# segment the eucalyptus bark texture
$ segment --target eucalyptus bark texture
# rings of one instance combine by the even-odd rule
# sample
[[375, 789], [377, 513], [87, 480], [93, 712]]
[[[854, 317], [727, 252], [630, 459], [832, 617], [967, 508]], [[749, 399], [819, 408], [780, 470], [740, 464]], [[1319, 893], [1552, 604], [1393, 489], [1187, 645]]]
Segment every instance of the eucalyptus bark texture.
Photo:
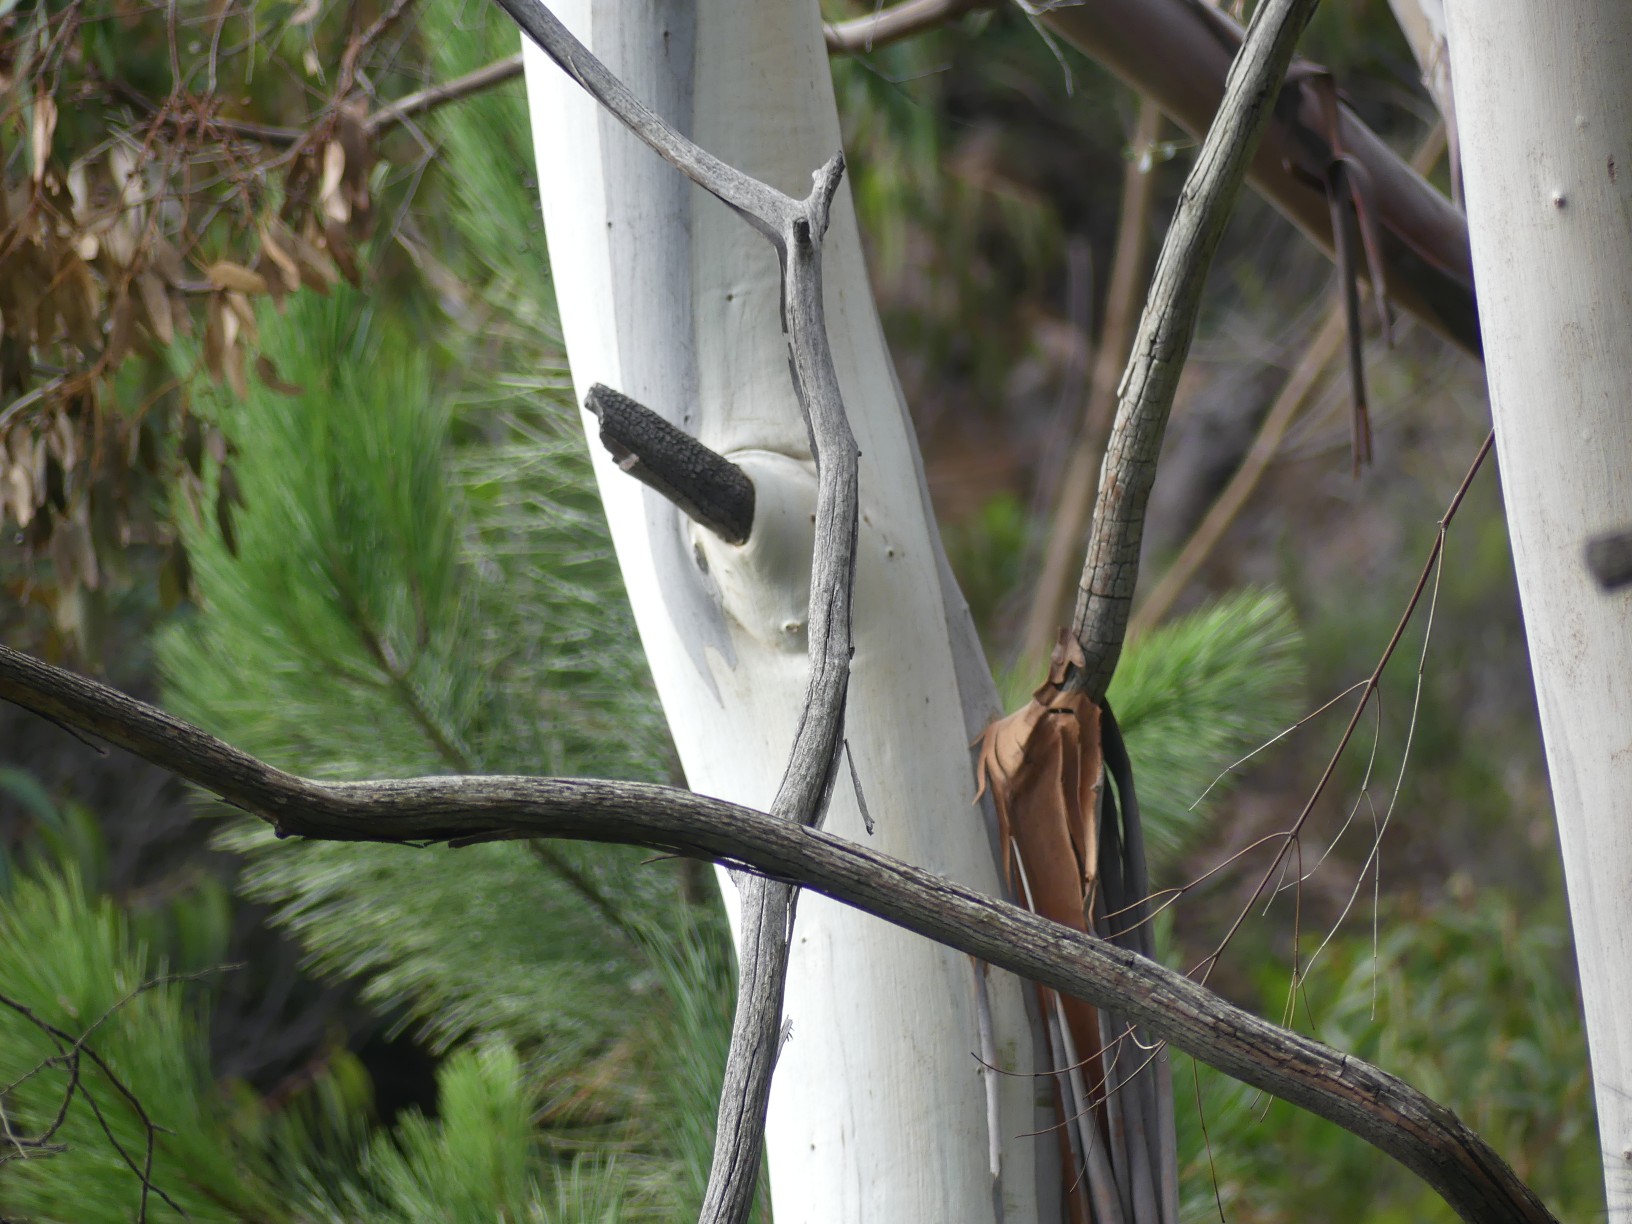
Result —
[[1459, 0], [1446, 6], [1467, 201], [1498, 457], [1568, 889], [1594, 1080], [1610, 1220], [1632, 1220], [1632, 862], [1632, 593], [1600, 591], [1582, 557], [1588, 539], [1632, 524], [1632, 72], [1632, 7], [1623, 0]]

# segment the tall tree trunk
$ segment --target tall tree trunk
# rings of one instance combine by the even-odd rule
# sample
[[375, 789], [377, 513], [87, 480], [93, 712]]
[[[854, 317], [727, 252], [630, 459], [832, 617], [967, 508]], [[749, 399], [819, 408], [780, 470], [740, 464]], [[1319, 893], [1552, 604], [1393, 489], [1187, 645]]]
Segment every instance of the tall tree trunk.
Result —
[[[756, 486], [755, 522], [748, 544], [733, 547], [687, 521], [592, 445], [608, 518], [646, 652], [691, 787], [764, 809], [777, 789], [803, 700], [814, 481], [808, 438], [789, 380], [774, 253], [735, 215], [680, 179], [530, 46], [527, 69], [547, 238], [576, 389], [602, 382], [641, 401], [745, 468]], [[773, 1202], [778, 1222], [1059, 1220], [1060, 1181], [1049, 1094], [1018, 981], [994, 972], [988, 983], [997, 1062], [1014, 1076], [983, 1072], [975, 974], [971, 961], [811, 894], [800, 899], [785, 1011], [793, 1026], [775, 1076], [767, 1135]], [[997, 710], [991, 677], [937, 541], [914, 440], [872, 302], [847, 184], [841, 188], [824, 248], [825, 295], [835, 362], [861, 455], [861, 521], [847, 737], [876, 834], [866, 834], [848, 769], [841, 769], [826, 827], [992, 893], [1000, 888], [987, 820], [974, 797], [969, 743]], [[555, 12], [639, 96], [711, 152], [799, 198], [809, 193], [811, 173], [839, 148], [839, 129], [818, 13], [814, 0], [568, 0]]]
[[1456, 0], [1449, 8], [1451, 56], [1487, 372], [1503, 482], [1572, 911], [1612, 1221], [1632, 1219], [1632, 645], [1632, 596], [1597, 591], [1582, 561], [1583, 543], [1593, 534], [1632, 525], [1632, 5], [1625, 0]]

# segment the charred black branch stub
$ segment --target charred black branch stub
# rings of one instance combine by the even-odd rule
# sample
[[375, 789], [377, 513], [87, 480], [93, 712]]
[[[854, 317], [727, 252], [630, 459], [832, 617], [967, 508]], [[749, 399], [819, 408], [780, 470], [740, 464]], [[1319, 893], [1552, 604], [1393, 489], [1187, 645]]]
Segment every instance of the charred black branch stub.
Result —
[[657, 491], [691, 518], [731, 544], [742, 545], [750, 537], [755, 507], [755, 489], [749, 477], [737, 466], [632, 398], [598, 383], [592, 386], [585, 399], [585, 408], [600, 421], [600, 439], [623, 470]]

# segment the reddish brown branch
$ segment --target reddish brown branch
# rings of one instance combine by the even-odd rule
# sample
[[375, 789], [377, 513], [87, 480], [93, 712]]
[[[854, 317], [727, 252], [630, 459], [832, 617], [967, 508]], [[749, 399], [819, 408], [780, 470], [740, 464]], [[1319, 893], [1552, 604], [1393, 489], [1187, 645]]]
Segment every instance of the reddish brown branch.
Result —
[[[1048, 5], [1039, 17], [1043, 24], [1158, 104], [1167, 115], [1194, 136], [1205, 134], [1220, 104], [1229, 67], [1243, 40], [1241, 26], [1203, 0], [1095, 0], [1091, 3]], [[1341, 151], [1364, 166], [1375, 191], [1381, 259], [1391, 299], [1473, 354], [1481, 351], [1466, 222], [1460, 210], [1419, 176], [1346, 106], [1336, 106], [1336, 130]], [[1300, 59], [1294, 63], [1247, 176], [1257, 190], [1326, 252], [1334, 252], [1330, 216], [1323, 185], [1334, 156], [1318, 80], [1326, 74], [1317, 66]]]

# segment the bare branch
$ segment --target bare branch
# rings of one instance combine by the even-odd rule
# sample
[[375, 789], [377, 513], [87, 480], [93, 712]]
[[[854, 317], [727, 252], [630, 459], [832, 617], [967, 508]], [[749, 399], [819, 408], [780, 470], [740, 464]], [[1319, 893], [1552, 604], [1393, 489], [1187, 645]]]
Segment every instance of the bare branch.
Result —
[[1149, 959], [817, 829], [674, 788], [640, 783], [521, 777], [445, 777], [361, 783], [321, 783], [279, 771], [191, 725], [107, 687], [0, 646], [0, 697], [67, 726], [102, 736], [274, 825], [281, 836], [410, 844], [556, 838], [636, 845], [751, 869], [816, 891], [919, 934], [1128, 1018], [1184, 1052], [1349, 1130], [1424, 1178], [1464, 1220], [1493, 1224], [1542, 1224], [1554, 1218], [1500, 1157], [1448, 1110], [1395, 1077], [1361, 1060], [1245, 1012], [1185, 977]]
[[1138, 572], [1145, 512], [1167, 419], [1195, 329], [1206, 275], [1258, 139], [1267, 123], [1302, 29], [1317, 0], [1265, 0], [1255, 11], [1240, 53], [1232, 63], [1223, 101], [1187, 179], [1153, 273], [1150, 291], [1119, 391], [1119, 403], [1108, 446], [1072, 626], [1087, 661], [1071, 682], [1097, 701], [1104, 696], [1121, 651]]
[[824, 24], [823, 32], [829, 54], [849, 54], [864, 53], [916, 35], [978, 10], [997, 7], [1001, 0], [902, 0], [902, 2], [867, 15], [841, 22]]
[[460, 76], [404, 96], [372, 113], [364, 123], [365, 133], [373, 135], [447, 103], [460, 100], [520, 77], [523, 72], [522, 57], [519, 52]]
[[[523, 71], [522, 56], [516, 53], [462, 75], [404, 96], [379, 108], [362, 123], [365, 134], [373, 138], [410, 119], [520, 77]], [[211, 117], [203, 125], [204, 130], [215, 135], [235, 137], [279, 148], [293, 147], [309, 136], [310, 128], [278, 126], [220, 117]], [[172, 109], [164, 109], [122, 80], [110, 80], [104, 83], [110, 91], [146, 115], [159, 117], [177, 128], [194, 124], [194, 116]]]

